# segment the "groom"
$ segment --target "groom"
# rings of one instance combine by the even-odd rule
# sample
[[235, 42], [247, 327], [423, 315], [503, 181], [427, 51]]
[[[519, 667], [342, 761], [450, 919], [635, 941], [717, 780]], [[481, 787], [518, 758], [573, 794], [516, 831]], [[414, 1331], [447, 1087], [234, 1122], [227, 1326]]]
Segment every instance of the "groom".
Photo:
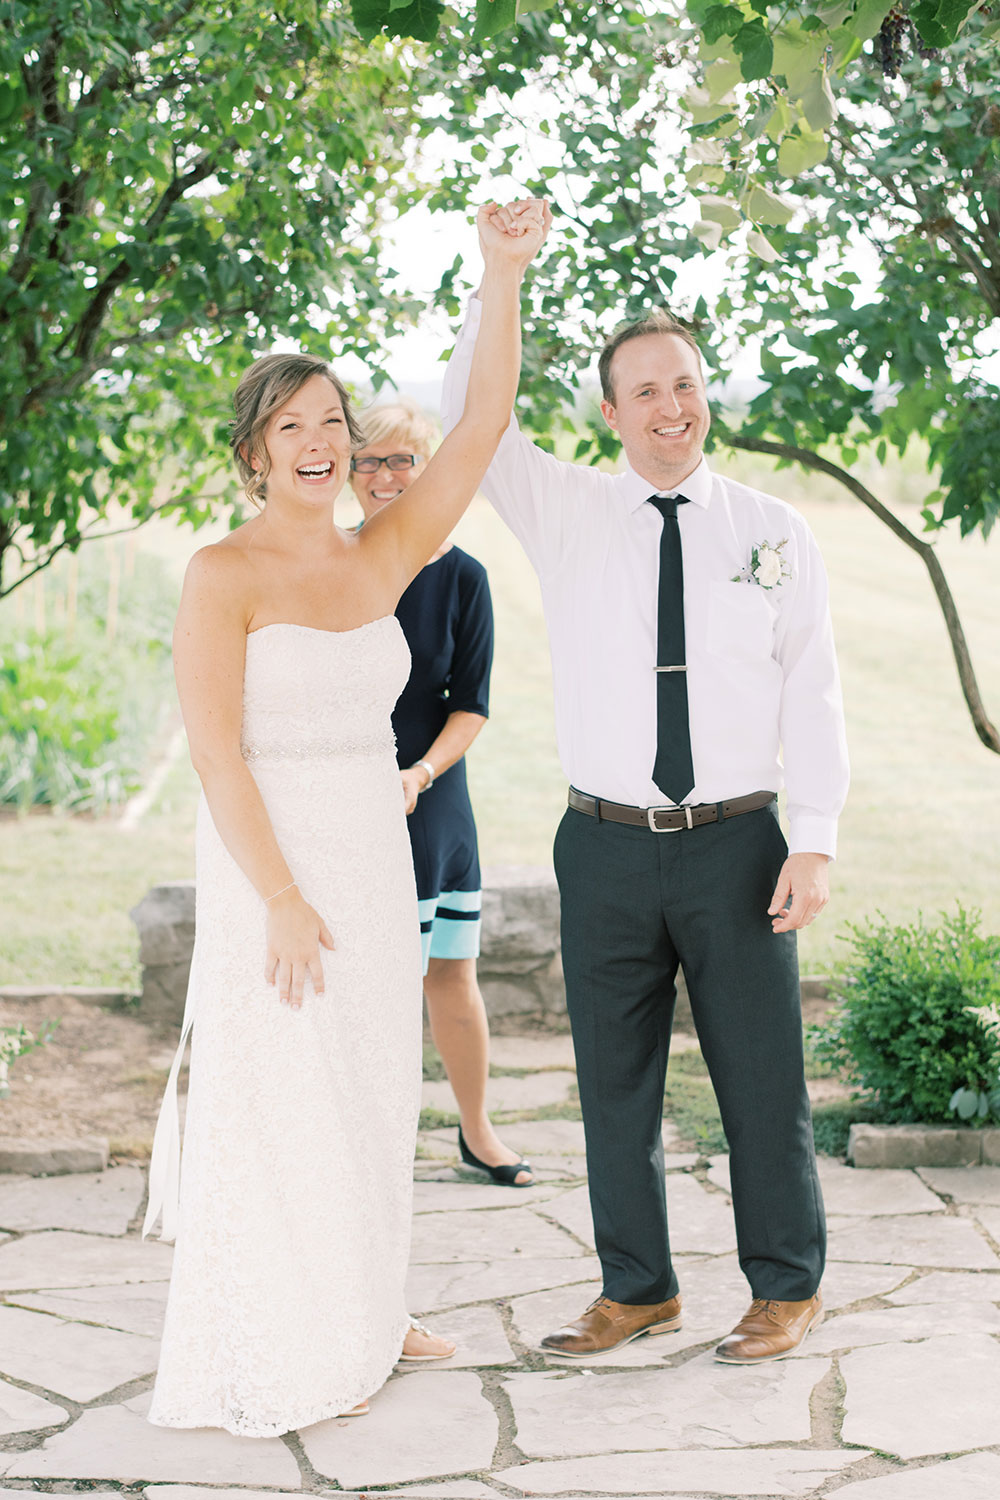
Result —
[[[589, 1189], [604, 1292], [577, 1320], [542, 1339], [546, 1352], [590, 1360], [644, 1334], [670, 1332], [681, 1324], [680, 1296], [668, 1239], [660, 1123], [678, 965], [683, 966], [695, 1022], [727, 1135], [740, 1262], [753, 1294], [749, 1311], [715, 1351], [722, 1361], [753, 1365], [787, 1355], [819, 1321], [826, 1232], [804, 1078], [795, 932], [813, 921], [828, 900], [827, 867], [847, 786], [846, 747], [823, 564], [805, 521], [784, 502], [711, 472], [702, 451], [711, 418], [698, 348], [684, 326], [660, 313], [618, 330], [601, 353], [602, 413], [622, 442], [628, 465], [618, 476], [556, 460], [510, 426], [481, 487], [522, 543], [540, 579], [551, 647], [559, 751], [572, 786], [554, 849], [562, 906], [563, 959], [586, 1135]], [[442, 416], [446, 432], [460, 416], [481, 309], [474, 298], [446, 374]], [[778, 828], [775, 794], [786, 786], [790, 844]]]

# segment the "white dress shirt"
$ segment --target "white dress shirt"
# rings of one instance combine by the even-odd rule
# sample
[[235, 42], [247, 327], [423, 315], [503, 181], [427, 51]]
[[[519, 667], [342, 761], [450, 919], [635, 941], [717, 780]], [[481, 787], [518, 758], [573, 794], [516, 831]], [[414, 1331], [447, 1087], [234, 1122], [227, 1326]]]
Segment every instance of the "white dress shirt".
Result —
[[[847, 793], [848, 769], [840, 687], [828, 606], [827, 576], [815, 541], [803, 518], [787, 503], [711, 472], [705, 458], [678, 490], [691, 502], [677, 508], [682, 543], [689, 726], [696, 783], [686, 801], [693, 805], [786, 785], [790, 851], [835, 855], [837, 820]], [[650, 778], [656, 751], [656, 652], [661, 516], [647, 501], [655, 488], [630, 468], [617, 475], [555, 459], [531, 442], [512, 419], [481, 487], [521, 543], [539, 577], [552, 654], [557, 741], [562, 766], [571, 783], [586, 794], [640, 807], [672, 805]], [[445, 433], [455, 425], [462, 412], [482, 305], [474, 299], [446, 372], [441, 409]], [[749, 569], [752, 548], [780, 544], [787, 576], [771, 589], [733, 577]]]

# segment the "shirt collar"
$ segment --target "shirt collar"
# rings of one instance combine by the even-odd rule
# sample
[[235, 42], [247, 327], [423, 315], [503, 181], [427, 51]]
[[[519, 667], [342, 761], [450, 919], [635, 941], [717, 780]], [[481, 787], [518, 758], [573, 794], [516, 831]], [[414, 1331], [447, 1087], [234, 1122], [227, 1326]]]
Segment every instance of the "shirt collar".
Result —
[[[710, 503], [713, 477], [706, 458], [702, 455], [699, 465], [682, 483], [679, 489], [690, 502], [706, 509]], [[677, 491], [654, 491], [649, 481], [628, 466], [621, 477], [623, 498], [630, 513], [635, 511], [655, 493], [674, 495]]]

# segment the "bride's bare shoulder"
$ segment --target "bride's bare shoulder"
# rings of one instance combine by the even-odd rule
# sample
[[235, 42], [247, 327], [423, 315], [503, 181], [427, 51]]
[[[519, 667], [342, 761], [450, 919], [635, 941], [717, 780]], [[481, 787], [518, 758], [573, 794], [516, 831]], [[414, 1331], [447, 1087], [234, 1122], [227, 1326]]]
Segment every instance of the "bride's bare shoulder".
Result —
[[258, 526], [258, 519], [254, 518], [231, 531], [217, 541], [206, 545], [193, 554], [188, 564], [188, 576], [220, 579], [233, 578], [246, 571]]
[[255, 574], [251, 544], [253, 536], [253, 522], [248, 522], [217, 541], [201, 548], [192, 555], [186, 569], [180, 614], [185, 617], [194, 612], [197, 617], [201, 616], [247, 622], [252, 613], [255, 590]]

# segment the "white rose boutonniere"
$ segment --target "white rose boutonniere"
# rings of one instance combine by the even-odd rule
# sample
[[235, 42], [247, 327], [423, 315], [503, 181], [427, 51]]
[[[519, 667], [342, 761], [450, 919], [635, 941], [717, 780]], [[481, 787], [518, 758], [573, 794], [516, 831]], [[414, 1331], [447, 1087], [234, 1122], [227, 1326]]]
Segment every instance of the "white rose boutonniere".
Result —
[[752, 548], [749, 566], [740, 573], [732, 577], [731, 581], [751, 583], [768, 590], [780, 585], [783, 579], [791, 576], [791, 571], [782, 554], [782, 549], [787, 545], [787, 537], [776, 544], [761, 542]]

